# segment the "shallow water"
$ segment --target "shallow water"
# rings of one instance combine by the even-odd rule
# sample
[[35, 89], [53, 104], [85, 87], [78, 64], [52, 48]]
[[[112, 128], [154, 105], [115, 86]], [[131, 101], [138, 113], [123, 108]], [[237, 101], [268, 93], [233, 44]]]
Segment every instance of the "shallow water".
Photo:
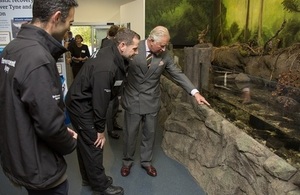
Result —
[[264, 81], [251, 79], [251, 82], [238, 83], [228, 75], [225, 81], [224, 76], [225, 74], [221, 75], [218, 73], [213, 75], [213, 79], [210, 85], [209, 94], [210, 92], [209, 98], [215, 110], [223, 114], [229, 120], [245, 131], [254, 138], [267, 146], [277, 154], [288, 161], [296, 167], [300, 168], [300, 105], [297, 100], [288, 96], [278, 96], [274, 95], [274, 91], [276, 91], [276, 83], [269, 83]]

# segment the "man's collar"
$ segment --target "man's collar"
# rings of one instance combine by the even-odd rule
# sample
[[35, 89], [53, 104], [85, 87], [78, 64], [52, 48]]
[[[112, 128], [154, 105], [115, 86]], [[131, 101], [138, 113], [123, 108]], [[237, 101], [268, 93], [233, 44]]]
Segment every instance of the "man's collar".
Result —
[[146, 38], [145, 42], [145, 46], [146, 50], [147, 53], [151, 53], [151, 51], [148, 46], [147, 42], [148, 40]]

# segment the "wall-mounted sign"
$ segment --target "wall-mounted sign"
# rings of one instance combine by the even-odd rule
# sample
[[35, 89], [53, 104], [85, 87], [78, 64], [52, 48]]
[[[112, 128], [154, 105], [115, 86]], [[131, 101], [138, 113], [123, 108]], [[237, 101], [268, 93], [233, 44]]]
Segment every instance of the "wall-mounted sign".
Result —
[[13, 38], [17, 38], [16, 37], [20, 29], [22, 24], [28, 23], [33, 19], [30, 17], [17, 17], [19, 18], [15, 18], [11, 19], [12, 35]]
[[7, 45], [10, 41], [10, 32], [2, 31], [0, 31], [0, 45]]

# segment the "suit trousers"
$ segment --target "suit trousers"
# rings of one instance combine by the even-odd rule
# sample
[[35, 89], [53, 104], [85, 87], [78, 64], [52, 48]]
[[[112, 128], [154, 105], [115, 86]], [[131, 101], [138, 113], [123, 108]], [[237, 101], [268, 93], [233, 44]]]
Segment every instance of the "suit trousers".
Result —
[[142, 166], [150, 166], [152, 162], [154, 142], [155, 142], [155, 131], [157, 127], [158, 121], [158, 113], [142, 114], [144, 115], [136, 114], [131, 114], [125, 110], [124, 115], [124, 126], [123, 133], [124, 137], [123, 156], [123, 165], [127, 166], [131, 166], [133, 164], [137, 141], [138, 139], [139, 131], [141, 128], [140, 158], [140, 162]]
[[97, 148], [94, 145], [94, 141], [95, 143], [97, 137], [97, 133], [95, 129], [91, 125], [87, 125], [81, 124], [77, 118], [73, 114], [69, 113], [72, 125], [74, 129], [78, 134], [77, 143], [77, 157], [79, 165], [81, 175], [83, 180], [87, 181], [90, 185], [93, 191], [103, 191], [107, 189], [112, 183], [107, 179], [103, 165], [103, 149]]

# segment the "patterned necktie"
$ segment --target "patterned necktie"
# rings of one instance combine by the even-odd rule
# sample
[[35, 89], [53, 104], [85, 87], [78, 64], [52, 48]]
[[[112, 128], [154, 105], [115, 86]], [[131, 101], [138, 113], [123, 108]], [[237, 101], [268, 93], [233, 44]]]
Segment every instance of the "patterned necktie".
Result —
[[152, 53], [149, 53], [146, 58], [147, 66], [149, 68], [151, 64], [152, 57]]

